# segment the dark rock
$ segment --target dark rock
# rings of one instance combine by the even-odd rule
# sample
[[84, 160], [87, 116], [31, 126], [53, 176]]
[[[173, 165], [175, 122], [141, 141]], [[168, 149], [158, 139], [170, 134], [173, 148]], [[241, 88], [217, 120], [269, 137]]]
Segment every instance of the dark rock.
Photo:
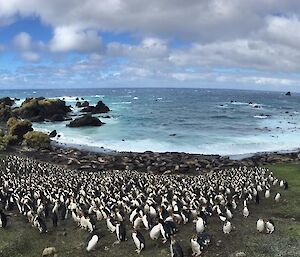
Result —
[[176, 136], [176, 133], [172, 134], [168, 135], [170, 136]]
[[[46, 99], [42, 97], [38, 98], [28, 98], [22, 103], [21, 107], [17, 108], [13, 110], [14, 113], [21, 118], [26, 119], [32, 120], [37, 118], [35, 117], [39, 117], [39, 121], [48, 119], [52, 121], [52, 119], [61, 121], [63, 116], [64, 117], [71, 111], [70, 107], [66, 105], [65, 101], [63, 101], [59, 99]], [[60, 115], [61, 116], [56, 116], [56, 115]]]
[[9, 120], [8, 119], [14, 116], [14, 115], [10, 107], [6, 105], [2, 104], [0, 104], [0, 120], [5, 122]]
[[291, 96], [291, 92], [289, 91], [284, 95], [289, 96]]
[[99, 101], [96, 106], [88, 106], [81, 110], [83, 112], [91, 112], [89, 113], [95, 114], [106, 113], [110, 111], [109, 107], [108, 107], [101, 101]]
[[54, 131], [50, 132], [49, 137], [52, 138], [56, 136], [57, 135], [57, 131], [56, 130], [52, 130]]
[[9, 98], [10, 97], [3, 97], [5, 98], [1, 98], [0, 101], [0, 106], [2, 104], [7, 106], [11, 106], [14, 105], [15, 101], [14, 100]]
[[105, 123], [103, 123], [97, 118], [90, 115], [85, 115], [85, 116], [78, 118], [70, 122], [67, 126], [70, 127], [75, 127], [92, 126], [101, 126]]
[[79, 98], [77, 96], [76, 101], [79, 101]]
[[58, 121], [65, 121], [66, 120], [64, 116], [65, 115], [60, 114], [56, 114], [54, 115], [50, 118], [48, 119], [53, 122]]

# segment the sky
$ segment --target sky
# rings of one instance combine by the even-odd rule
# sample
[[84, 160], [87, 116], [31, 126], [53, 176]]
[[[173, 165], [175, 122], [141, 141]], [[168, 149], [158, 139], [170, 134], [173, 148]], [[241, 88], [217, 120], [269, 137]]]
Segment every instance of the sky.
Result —
[[0, 89], [29, 88], [153, 87], [184, 87], [229, 88], [285, 91], [300, 91], [300, 0], [111, 0], [0, 0]]

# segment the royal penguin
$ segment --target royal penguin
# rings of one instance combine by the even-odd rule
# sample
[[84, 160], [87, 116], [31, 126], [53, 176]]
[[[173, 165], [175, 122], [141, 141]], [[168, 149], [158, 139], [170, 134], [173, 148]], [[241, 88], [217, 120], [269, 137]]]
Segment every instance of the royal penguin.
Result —
[[118, 242], [125, 241], [126, 239], [126, 228], [124, 223], [122, 222], [120, 222], [116, 224], [115, 228], [116, 228], [115, 230]]
[[176, 241], [175, 237], [172, 236], [171, 239], [170, 247], [171, 257], [182, 257], [184, 256], [182, 248], [179, 243], [179, 242]]
[[99, 239], [98, 235], [94, 234], [88, 241], [86, 249], [88, 252], [93, 250], [94, 248], [95, 250], [96, 245], [99, 240]]
[[150, 237], [152, 240], [156, 240], [160, 237], [161, 233], [161, 225], [159, 222], [157, 225], [153, 226], [151, 230], [150, 231]]
[[272, 234], [274, 232], [275, 228], [275, 226], [272, 220], [268, 220], [265, 222], [266, 228], [266, 233], [268, 234]]
[[242, 212], [244, 217], [247, 218], [249, 215], [249, 210], [248, 209], [246, 199], [244, 202], [244, 207]]
[[116, 231], [116, 227], [113, 223], [110, 217], [109, 216], [106, 220], [107, 227], [111, 233], [114, 233]]
[[260, 218], [261, 219], [258, 219], [256, 224], [257, 230], [259, 233], [263, 232], [265, 227], [265, 225], [264, 220]]
[[232, 228], [231, 222], [229, 221], [225, 221], [223, 227], [223, 233], [225, 234], [229, 234], [231, 232]]
[[145, 239], [141, 232], [139, 231], [134, 229], [132, 233], [132, 237], [136, 247], [136, 250], [135, 250], [139, 255], [140, 253], [145, 247]]
[[7, 223], [8, 221], [7, 217], [8, 217], [10, 216], [6, 214], [3, 212], [4, 211], [0, 209], [0, 227], [5, 228], [7, 227]]
[[195, 223], [196, 228], [196, 232], [198, 233], [202, 233], [205, 229], [205, 224], [204, 220], [200, 217], [196, 217], [198, 218], [195, 220], [196, 225]]
[[201, 246], [198, 241], [197, 239], [198, 239], [197, 235], [190, 240], [191, 244], [192, 252], [192, 256], [200, 256], [202, 252], [201, 250]]
[[278, 193], [274, 196], [276, 197], [274, 198], [276, 202], [279, 202], [281, 197], [281, 195], [282, 194]]

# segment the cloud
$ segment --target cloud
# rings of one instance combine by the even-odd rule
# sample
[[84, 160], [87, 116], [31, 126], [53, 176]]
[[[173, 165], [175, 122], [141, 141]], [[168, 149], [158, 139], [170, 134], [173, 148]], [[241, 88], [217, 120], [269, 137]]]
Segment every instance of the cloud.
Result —
[[73, 27], [67, 27], [59, 27], [55, 28], [54, 32], [54, 36], [50, 43], [50, 50], [54, 52], [66, 52], [70, 51], [89, 52], [96, 52], [100, 50], [101, 44], [101, 39], [98, 35], [96, 31], [94, 30], [81, 31]]
[[13, 41], [16, 48], [22, 51], [27, 51], [31, 49], [33, 44], [31, 36], [27, 33], [26, 32], [22, 32], [15, 36]]
[[32, 38], [31, 35], [26, 32], [21, 32], [14, 37], [13, 42], [13, 43], [15, 47], [19, 52], [22, 59], [26, 61], [32, 62], [36, 62], [40, 60], [40, 56], [38, 52], [39, 52], [45, 49], [45, 45], [43, 42], [39, 41], [35, 42]]
[[26, 51], [27, 52], [23, 52], [21, 55], [22, 59], [26, 61], [35, 62], [39, 61], [40, 57], [39, 54], [38, 54], [34, 52]]

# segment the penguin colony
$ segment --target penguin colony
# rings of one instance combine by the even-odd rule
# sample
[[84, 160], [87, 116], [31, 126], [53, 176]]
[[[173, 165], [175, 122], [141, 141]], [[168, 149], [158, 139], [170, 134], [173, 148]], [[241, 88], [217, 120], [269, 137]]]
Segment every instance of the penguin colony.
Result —
[[[67, 170], [62, 167], [26, 158], [15, 156], [9, 156], [0, 164], [0, 212], [1, 216], [0, 227], [5, 227], [7, 223], [7, 216], [3, 210], [8, 211], [18, 210], [40, 233], [47, 233], [49, 225], [57, 227], [59, 220], [72, 219], [76, 225], [87, 231], [89, 235], [86, 246], [87, 252], [95, 249], [100, 237], [97, 231], [97, 222], [105, 222], [109, 233], [115, 233], [117, 245], [127, 239], [127, 227], [131, 229], [131, 237], [138, 253], [144, 250], [147, 244], [143, 235], [148, 232], [152, 240], [160, 240], [164, 243], [169, 242], [171, 256], [178, 257], [183, 256], [183, 251], [175, 235], [180, 232], [180, 227], [190, 222], [194, 222], [194, 237], [189, 240], [193, 255], [198, 257], [210, 242], [210, 236], [206, 231], [208, 221], [212, 215], [219, 217], [225, 234], [230, 233], [232, 229], [231, 220], [234, 215], [243, 215], [246, 219], [250, 214], [249, 207], [251, 203], [259, 203], [260, 195], [270, 197], [271, 187], [279, 183], [280, 187], [288, 188], [287, 182], [278, 180], [268, 169], [256, 167], [252, 168], [240, 167], [196, 176], [174, 175], [156, 175], [127, 170], [123, 171], [79, 172], [75, 170]], [[275, 228], [274, 223], [270, 220], [259, 219], [256, 224], [258, 232], [274, 233]], [[278, 192], [275, 197], [276, 202], [281, 200]], [[242, 214], [237, 210], [238, 204], [242, 209]]]

